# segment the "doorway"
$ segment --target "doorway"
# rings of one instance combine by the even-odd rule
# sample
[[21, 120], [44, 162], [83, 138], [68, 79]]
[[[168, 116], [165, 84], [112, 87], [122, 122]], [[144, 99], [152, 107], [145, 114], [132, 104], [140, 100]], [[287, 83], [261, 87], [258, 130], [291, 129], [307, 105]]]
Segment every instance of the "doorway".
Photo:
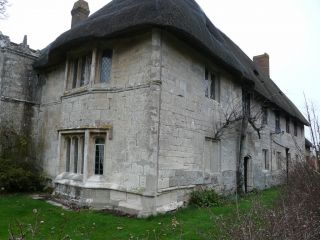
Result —
[[249, 155], [244, 158], [244, 188], [245, 192], [250, 192], [253, 188], [253, 179], [252, 164], [252, 160], [250, 155]]

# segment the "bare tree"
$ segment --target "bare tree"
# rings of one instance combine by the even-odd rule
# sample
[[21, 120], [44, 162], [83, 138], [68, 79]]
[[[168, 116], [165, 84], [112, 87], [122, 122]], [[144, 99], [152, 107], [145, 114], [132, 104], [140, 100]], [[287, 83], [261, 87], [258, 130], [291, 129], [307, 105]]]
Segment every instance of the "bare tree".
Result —
[[304, 94], [305, 101], [305, 105], [307, 117], [310, 124], [310, 128], [311, 140], [313, 147], [313, 152], [315, 155], [316, 159], [315, 164], [315, 168], [318, 169], [318, 162], [320, 159], [320, 126], [319, 119], [316, 113], [316, 104], [312, 101], [306, 99], [305, 95]]
[[258, 94], [254, 94], [254, 90], [249, 90], [250, 88], [243, 87], [242, 93], [242, 97], [238, 96], [233, 96], [232, 93], [228, 93], [229, 98], [223, 106], [219, 108], [219, 117], [215, 118], [213, 123], [214, 129], [214, 139], [224, 140], [234, 138], [240, 134], [239, 149], [239, 157], [237, 167], [237, 191], [241, 193], [245, 192], [244, 175], [244, 162], [246, 145], [246, 141], [247, 135], [256, 132], [260, 140], [261, 136], [260, 132], [264, 127], [264, 126], [261, 120], [262, 111], [263, 107], [267, 105], [267, 100]]
[[0, 0], [0, 19], [3, 20], [7, 18], [8, 16], [6, 12], [7, 9], [6, 9], [9, 5], [10, 7], [8, 0]]

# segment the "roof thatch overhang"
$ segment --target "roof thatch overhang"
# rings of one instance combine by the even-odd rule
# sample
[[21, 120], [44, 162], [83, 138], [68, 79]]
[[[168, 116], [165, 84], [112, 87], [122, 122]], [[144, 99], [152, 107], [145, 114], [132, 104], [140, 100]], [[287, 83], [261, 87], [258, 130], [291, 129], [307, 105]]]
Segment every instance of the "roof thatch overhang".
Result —
[[[233, 75], [245, 82], [251, 83], [256, 91], [307, 126], [309, 123], [291, 101], [286, 97], [272, 80], [258, 68], [244, 52], [224, 34], [212, 24], [200, 7], [194, 0], [114, 0], [87, 18], [59, 36], [56, 40], [43, 50], [41, 55], [37, 61], [33, 65], [35, 69], [44, 69], [55, 66], [66, 59], [67, 53], [70, 49], [78, 47], [89, 41], [104, 39], [114, 39], [135, 36], [148, 31], [154, 28], [160, 28], [169, 32], [203, 54], [209, 57], [213, 61], [227, 70]], [[254, 71], [259, 73], [254, 75]]]

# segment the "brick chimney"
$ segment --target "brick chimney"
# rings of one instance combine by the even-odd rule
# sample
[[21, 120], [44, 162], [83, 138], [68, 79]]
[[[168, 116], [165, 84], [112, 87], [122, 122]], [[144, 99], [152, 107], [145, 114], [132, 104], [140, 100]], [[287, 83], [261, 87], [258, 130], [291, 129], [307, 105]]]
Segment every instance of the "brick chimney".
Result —
[[86, 1], [82, 0], [77, 0], [79, 1], [75, 2], [73, 8], [71, 12], [72, 18], [71, 28], [73, 28], [75, 25], [88, 17], [90, 12], [88, 3]]
[[256, 56], [253, 57], [253, 62], [262, 70], [270, 77], [270, 73], [269, 60], [269, 55], [266, 53], [264, 53], [264, 54]]

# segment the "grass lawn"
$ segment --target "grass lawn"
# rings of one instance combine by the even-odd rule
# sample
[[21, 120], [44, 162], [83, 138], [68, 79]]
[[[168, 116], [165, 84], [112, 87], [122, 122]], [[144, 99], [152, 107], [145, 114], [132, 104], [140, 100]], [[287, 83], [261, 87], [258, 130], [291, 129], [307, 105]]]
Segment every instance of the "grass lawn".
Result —
[[[152, 216], [146, 219], [128, 218], [120, 218], [108, 213], [101, 213], [95, 210], [84, 210], [80, 212], [63, 210], [59, 207], [53, 206], [45, 201], [35, 200], [25, 195], [18, 194], [7, 196], [0, 195], [0, 207], [1, 211], [0, 224], [0, 239], [9, 239], [8, 226], [9, 222], [12, 221], [12, 229], [17, 233], [19, 229], [16, 225], [14, 219], [23, 224], [22, 228], [26, 229], [28, 224], [35, 225], [35, 220], [36, 214], [32, 211], [36, 209], [41, 212], [38, 215], [38, 221], [45, 221], [39, 227], [35, 239], [59, 239], [60, 230], [67, 217], [70, 217], [62, 230], [61, 238], [68, 234], [71, 239], [141, 239], [146, 239], [149, 233], [149, 239], [155, 239], [154, 234], [159, 235], [162, 230], [169, 226], [167, 231], [162, 232], [161, 239], [180, 239], [180, 230], [184, 233], [183, 239], [201, 239], [196, 233], [198, 229], [205, 231], [213, 227], [213, 223], [210, 219], [210, 214], [207, 210], [190, 207], [182, 209], [175, 213], [155, 216]], [[269, 189], [264, 191], [257, 197], [270, 205], [273, 199], [277, 196], [278, 192], [274, 189]], [[235, 205], [231, 204], [227, 206], [217, 207], [212, 207], [211, 210], [215, 215], [223, 215], [235, 212]], [[239, 208], [244, 210], [250, 207], [253, 196], [240, 200]], [[172, 219], [175, 217], [179, 224], [177, 227], [172, 226]], [[89, 236], [85, 238], [87, 231], [91, 231]], [[54, 231], [54, 235], [50, 234]], [[83, 237], [80, 233], [84, 233]]]

